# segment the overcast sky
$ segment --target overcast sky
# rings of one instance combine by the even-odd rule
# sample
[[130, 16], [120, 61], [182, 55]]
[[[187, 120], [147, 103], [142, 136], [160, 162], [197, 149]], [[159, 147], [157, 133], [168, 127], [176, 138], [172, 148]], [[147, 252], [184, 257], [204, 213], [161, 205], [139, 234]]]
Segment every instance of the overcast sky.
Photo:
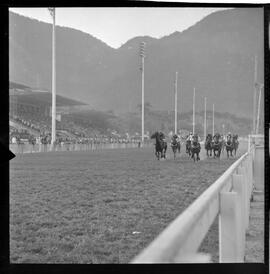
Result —
[[[146, 35], [157, 38], [170, 34], [176, 31], [182, 31], [200, 20], [204, 17], [213, 12], [225, 9], [211, 8], [134, 8], [56, 8], [56, 24], [62, 26], [66, 26], [86, 32], [101, 40], [113, 48], [117, 48], [133, 37]], [[51, 23], [52, 19], [47, 8], [11, 8], [10, 10], [25, 16], [37, 19], [41, 21]]]

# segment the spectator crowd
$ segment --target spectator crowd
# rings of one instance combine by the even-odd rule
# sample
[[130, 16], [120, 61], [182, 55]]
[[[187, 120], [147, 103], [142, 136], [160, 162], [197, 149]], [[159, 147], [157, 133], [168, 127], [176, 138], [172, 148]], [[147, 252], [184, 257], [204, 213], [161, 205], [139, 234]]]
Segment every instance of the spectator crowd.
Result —
[[[121, 144], [135, 143], [139, 143], [141, 139], [137, 136], [129, 137], [126, 135], [122, 136], [118, 134], [100, 134], [97, 130], [86, 128], [74, 123], [73, 121], [64, 120], [62, 121], [57, 121], [56, 124], [57, 131], [55, 145], [72, 144], [87, 144], [91, 145], [112, 144], [116, 143]], [[43, 116], [36, 116], [24, 114], [25, 115], [16, 115], [10, 116], [10, 120], [17, 126], [10, 126], [9, 135], [10, 144], [41, 144], [46, 145], [51, 143], [51, 118]]]

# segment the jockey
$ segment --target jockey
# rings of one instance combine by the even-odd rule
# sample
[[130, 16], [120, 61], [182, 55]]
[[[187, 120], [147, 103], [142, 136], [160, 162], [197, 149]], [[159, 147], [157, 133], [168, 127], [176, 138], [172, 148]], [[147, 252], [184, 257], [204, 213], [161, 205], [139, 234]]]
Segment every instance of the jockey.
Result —
[[214, 134], [213, 139], [216, 137], [219, 139], [221, 137], [219, 133], [215, 133], [215, 136]]
[[199, 138], [198, 134], [194, 134], [193, 137], [192, 142], [192, 146], [196, 145], [194, 146], [199, 147], [200, 147]]
[[206, 142], [209, 138], [211, 140], [212, 139], [212, 135], [209, 133], [208, 133], [205, 140]]
[[232, 136], [231, 132], [228, 132], [226, 140], [227, 139], [228, 140], [229, 138], [230, 140]]
[[233, 136], [235, 140], [235, 142], [239, 144], [238, 137], [238, 135], [236, 134]]
[[200, 140], [200, 136], [199, 138], [198, 134], [194, 134], [192, 140], [193, 141], [199, 142]]
[[186, 152], [187, 154], [190, 147], [191, 143], [193, 139], [193, 137], [192, 132], [190, 132], [186, 139]]
[[171, 145], [175, 144], [176, 141], [176, 143], [180, 142], [179, 137], [177, 134], [174, 134], [171, 139]]
[[193, 136], [192, 132], [190, 132], [186, 140], [187, 141], [193, 141]]
[[165, 137], [164, 133], [160, 131], [159, 136], [160, 136], [160, 140], [164, 142], [165, 142]]

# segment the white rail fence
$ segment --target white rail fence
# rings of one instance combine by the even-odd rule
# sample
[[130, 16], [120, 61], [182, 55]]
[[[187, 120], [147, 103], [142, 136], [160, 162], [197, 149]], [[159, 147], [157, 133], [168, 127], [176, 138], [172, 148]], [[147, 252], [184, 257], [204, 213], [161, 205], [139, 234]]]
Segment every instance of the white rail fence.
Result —
[[[109, 149], [130, 148], [138, 148], [140, 144], [136, 143], [115, 143], [85, 144], [69, 144], [57, 145], [53, 146], [49, 144], [48, 145], [40, 144], [35, 144], [35, 145], [24, 143], [26, 144], [10, 144], [9, 147], [12, 152], [16, 154], [33, 153], [49, 152], [72, 151], [91, 151], [105, 149]], [[150, 143], [146, 143], [145, 142], [144, 147], [149, 147], [154, 146]]]
[[[261, 161], [263, 154], [258, 154], [256, 145], [250, 145], [247, 152], [243, 155], [226, 170], [222, 176], [218, 179], [204, 192], [179, 216], [143, 251], [130, 262], [133, 263], [193, 263], [210, 262], [212, 257], [208, 254], [202, 254], [198, 253], [199, 247], [215, 219], [218, 215], [219, 221], [219, 262], [244, 262], [246, 229], [249, 227], [249, 218], [250, 202], [254, 185], [254, 172], [256, 172], [254, 163], [258, 158], [263, 166], [264, 161]], [[264, 147], [259, 146], [259, 150]]]

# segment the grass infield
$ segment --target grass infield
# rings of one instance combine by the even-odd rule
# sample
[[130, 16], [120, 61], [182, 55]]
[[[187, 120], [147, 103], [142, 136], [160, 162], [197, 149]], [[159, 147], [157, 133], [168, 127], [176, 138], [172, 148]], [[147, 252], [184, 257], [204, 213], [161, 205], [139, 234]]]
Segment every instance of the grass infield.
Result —
[[[169, 148], [169, 159], [158, 162], [154, 156], [152, 148], [137, 149], [121, 149], [79, 152], [54, 152], [18, 155], [10, 164], [10, 259], [12, 263], [127, 263], [145, 247], [172, 221], [185, 209], [227, 169], [243, 152], [240, 148], [237, 158], [227, 160], [224, 153], [222, 160], [208, 159], [195, 163], [186, 156], [182, 150], [175, 161]], [[212, 254], [215, 261], [217, 260], [218, 243], [217, 234], [217, 222], [215, 222], [202, 245], [201, 250]]]

